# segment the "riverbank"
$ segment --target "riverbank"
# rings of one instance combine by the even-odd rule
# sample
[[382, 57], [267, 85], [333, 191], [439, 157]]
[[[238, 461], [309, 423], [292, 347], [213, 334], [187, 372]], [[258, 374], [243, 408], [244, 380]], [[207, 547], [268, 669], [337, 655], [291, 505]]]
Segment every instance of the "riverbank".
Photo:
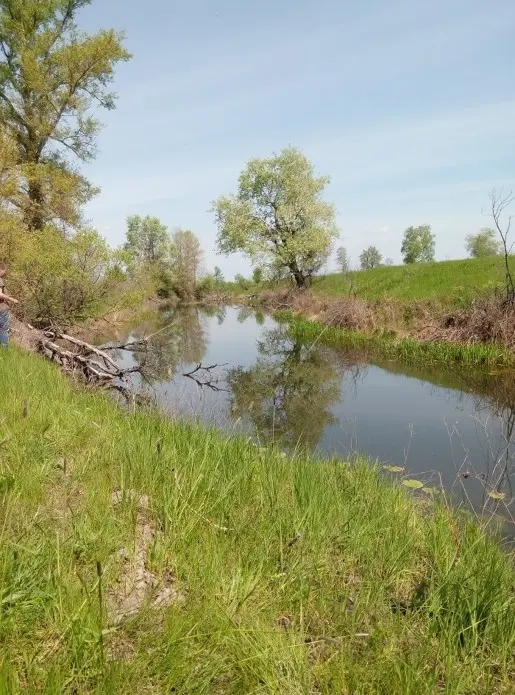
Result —
[[385, 357], [412, 362], [436, 363], [442, 362], [502, 368], [515, 367], [515, 307], [494, 294], [479, 297], [466, 308], [449, 312], [440, 304], [428, 300], [406, 303], [395, 300], [379, 300], [371, 302], [354, 297], [331, 298], [318, 296], [308, 291], [277, 289], [237, 297], [237, 301], [242, 304], [270, 310], [278, 318], [292, 323], [293, 328], [305, 337], [333, 345], [372, 351]]
[[385, 480], [368, 462], [352, 464], [289, 456], [198, 426], [167, 420], [153, 412], [130, 412], [116, 407], [111, 399], [76, 387], [42, 358], [11, 348], [0, 353], [2, 400], [0, 441], [2, 538], [0, 553], [2, 577], [2, 687], [8, 692], [121, 692], [242, 693], [375, 692], [408, 693], [512, 693], [515, 622], [512, 558], [476, 525], [442, 505], [434, 506], [394, 481]]

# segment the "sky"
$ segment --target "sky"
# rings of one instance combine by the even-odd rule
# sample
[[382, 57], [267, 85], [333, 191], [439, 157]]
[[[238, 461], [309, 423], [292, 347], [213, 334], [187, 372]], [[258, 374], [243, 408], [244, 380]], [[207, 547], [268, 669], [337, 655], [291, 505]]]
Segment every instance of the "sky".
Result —
[[210, 208], [215, 197], [236, 192], [239, 173], [251, 157], [267, 157], [289, 145], [300, 148], [314, 164], [317, 173], [332, 177], [325, 196], [336, 205], [341, 241], [356, 266], [362, 249], [374, 243], [385, 256], [399, 262], [403, 230], [410, 225], [430, 224], [435, 235], [438, 260], [465, 257], [464, 236], [490, 224], [484, 213], [491, 188], [515, 189], [515, 93], [513, 71], [515, 64], [515, 2], [508, 0], [433, 0], [427, 3], [410, 0], [259, 0], [145, 0], [95, 0], [78, 18], [86, 32], [108, 26], [125, 31], [132, 60], [118, 67], [113, 89], [119, 94], [116, 111], [100, 113], [104, 128], [98, 140], [99, 156], [82, 170], [103, 191], [85, 210], [89, 221], [115, 246], [124, 240], [127, 215], [157, 215], [167, 226], [191, 229], [201, 240], [208, 271], [218, 264], [228, 279], [251, 268], [239, 254], [227, 257], [215, 254], [216, 227]]

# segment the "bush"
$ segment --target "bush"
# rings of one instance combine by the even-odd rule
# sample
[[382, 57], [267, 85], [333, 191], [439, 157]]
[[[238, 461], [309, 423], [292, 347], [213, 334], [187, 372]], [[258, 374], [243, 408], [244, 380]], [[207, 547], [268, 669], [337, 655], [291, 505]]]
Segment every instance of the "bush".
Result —
[[11, 293], [20, 300], [22, 311], [26, 319], [37, 325], [56, 323], [63, 326], [100, 314], [120, 291], [126, 277], [126, 271], [120, 257], [110, 249], [105, 240], [94, 230], [88, 229], [80, 230], [69, 238], [56, 228], [49, 226], [39, 232], [17, 234], [16, 250], [8, 258], [11, 268], [9, 286]]

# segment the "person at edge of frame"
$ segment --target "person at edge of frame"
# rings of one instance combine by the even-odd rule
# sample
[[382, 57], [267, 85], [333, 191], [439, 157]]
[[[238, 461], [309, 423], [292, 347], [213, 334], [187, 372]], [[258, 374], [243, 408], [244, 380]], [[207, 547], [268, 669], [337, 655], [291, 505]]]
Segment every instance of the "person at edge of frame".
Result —
[[8, 269], [4, 263], [0, 262], [0, 346], [7, 346], [9, 341], [10, 319], [10, 306], [18, 304], [17, 300], [5, 293], [5, 283], [3, 279]]

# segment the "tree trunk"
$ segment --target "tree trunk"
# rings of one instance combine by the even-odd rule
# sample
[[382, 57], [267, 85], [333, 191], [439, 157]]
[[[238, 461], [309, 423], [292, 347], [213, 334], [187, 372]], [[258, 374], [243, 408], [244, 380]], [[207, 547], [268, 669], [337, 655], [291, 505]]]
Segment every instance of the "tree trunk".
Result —
[[309, 289], [311, 282], [311, 274], [305, 274], [301, 271], [297, 269], [298, 270], [292, 271], [292, 275], [295, 281], [296, 287], [299, 289]]

